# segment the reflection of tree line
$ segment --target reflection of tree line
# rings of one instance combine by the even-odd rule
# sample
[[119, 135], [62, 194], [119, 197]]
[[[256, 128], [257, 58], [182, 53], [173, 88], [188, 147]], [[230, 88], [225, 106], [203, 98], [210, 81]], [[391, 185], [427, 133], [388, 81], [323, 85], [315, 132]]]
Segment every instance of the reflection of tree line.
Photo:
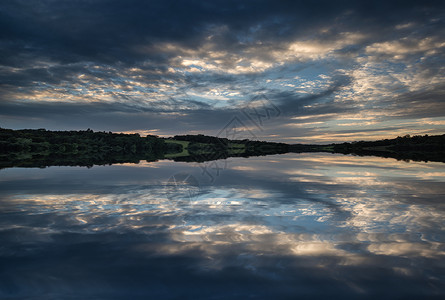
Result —
[[[235, 156], [265, 155], [286, 152], [288, 145], [284, 144], [252, 141], [245, 140], [239, 141], [231, 141], [214, 137], [200, 135], [190, 136], [177, 136], [173, 139], [166, 139], [150, 135], [142, 137], [138, 134], [127, 134], [107, 132], [95, 132], [89, 129], [85, 131], [49, 131], [44, 129], [30, 130], [13, 130], [0, 128], [0, 168], [13, 167], [41, 167], [57, 165], [76, 166], [88, 166], [130, 162], [135, 164], [141, 160], [152, 161], [165, 158], [187, 161], [206, 161]], [[187, 141], [188, 145], [185, 157], [175, 157], [175, 155], [184, 151], [182, 141]]]
[[202, 162], [233, 157], [243, 157], [286, 153], [287, 152], [326, 152], [365, 155], [373, 155], [403, 159], [440, 161], [445, 162], [445, 135], [437, 136], [406, 136], [393, 139], [368, 142], [363, 141], [350, 143], [323, 145], [292, 145], [260, 141], [236, 140], [200, 135], [184, 135], [166, 139], [155, 136], [142, 137], [137, 134], [125, 134], [106, 132], [94, 132], [89, 129], [85, 131], [49, 131], [44, 129], [32, 130], [13, 130], [0, 128], [0, 168], [13, 167], [42, 167], [55, 165], [80, 166], [88, 166], [130, 162], [135, 164], [141, 160], [151, 161], [166, 158], [178, 161]]

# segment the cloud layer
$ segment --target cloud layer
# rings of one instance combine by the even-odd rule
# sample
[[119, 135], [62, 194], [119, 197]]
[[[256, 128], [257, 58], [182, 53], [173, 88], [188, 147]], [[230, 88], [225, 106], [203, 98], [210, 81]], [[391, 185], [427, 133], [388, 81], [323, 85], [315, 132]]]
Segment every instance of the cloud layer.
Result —
[[431, 134], [444, 132], [445, 46], [445, 5], [440, 1], [377, 1], [368, 4], [354, 1], [254, 1], [105, 1], [10, 1], [0, 4], [0, 126], [14, 128], [86, 129], [144, 132], [148, 130], [163, 135], [191, 132], [216, 134], [234, 117], [240, 118], [244, 127], [256, 126], [245, 110], [267, 113], [264, 108], [265, 101], [256, 107], [251, 100], [260, 96], [279, 111], [279, 116], [267, 116], [255, 133], [259, 138], [273, 140], [322, 142], [387, 137], [399, 134]]

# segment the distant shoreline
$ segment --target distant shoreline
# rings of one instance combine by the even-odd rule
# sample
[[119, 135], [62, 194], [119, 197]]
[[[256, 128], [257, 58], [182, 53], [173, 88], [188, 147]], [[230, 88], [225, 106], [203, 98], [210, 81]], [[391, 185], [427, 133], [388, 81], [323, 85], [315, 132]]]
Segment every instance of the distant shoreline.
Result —
[[43, 129], [30, 129], [16, 130], [0, 128], [0, 168], [19, 167], [80, 166], [104, 165], [118, 163], [136, 163], [141, 160], [154, 161], [161, 159], [170, 159], [175, 161], [196, 162], [202, 162], [223, 159], [230, 157], [245, 157], [288, 153], [321, 152], [349, 154], [364, 156], [368, 155], [394, 158], [399, 160], [430, 161], [445, 162], [445, 135], [406, 136], [375, 141], [361, 141], [349, 143], [334, 143], [325, 145], [303, 144], [288, 144], [262, 141], [242, 140], [235, 140], [203, 135], [179, 135], [172, 137], [164, 138], [153, 135], [142, 137], [138, 134], [129, 134], [106, 132], [95, 132], [89, 129], [84, 131], [51, 131]]

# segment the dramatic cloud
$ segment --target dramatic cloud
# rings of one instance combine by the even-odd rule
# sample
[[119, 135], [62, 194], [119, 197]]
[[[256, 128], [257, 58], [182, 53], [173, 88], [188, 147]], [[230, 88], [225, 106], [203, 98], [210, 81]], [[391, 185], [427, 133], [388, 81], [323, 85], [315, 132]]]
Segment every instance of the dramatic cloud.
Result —
[[[376, 1], [364, 3], [356, 1], [135, 1], [104, 0], [100, 1], [17, 1], [4, 1], [0, 6], [0, 126], [14, 128], [85, 129], [142, 132], [150, 131], [162, 135], [191, 132], [196, 133], [216, 134], [234, 118], [240, 119], [238, 126], [254, 130], [257, 138], [272, 140], [318, 142], [388, 137], [398, 134], [431, 134], [444, 132], [445, 113], [445, 6], [442, 1]], [[265, 104], [277, 112], [255, 123], [245, 109], [264, 110]], [[254, 107], [251, 100], [263, 96], [264, 102]]]

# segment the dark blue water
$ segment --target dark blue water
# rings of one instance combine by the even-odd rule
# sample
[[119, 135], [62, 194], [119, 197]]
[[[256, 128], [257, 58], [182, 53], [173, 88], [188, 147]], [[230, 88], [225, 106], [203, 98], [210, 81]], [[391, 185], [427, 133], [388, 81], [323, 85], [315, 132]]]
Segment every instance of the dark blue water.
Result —
[[445, 292], [445, 163], [401, 162], [391, 159], [323, 154], [287, 154], [254, 158], [237, 158], [204, 164], [164, 161], [134, 165], [96, 166], [90, 169], [73, 167], [52, 167], [44, 169], [8, 169], [0, 171], [0, 299], [304, 299], [308, 298], [339, 299], [361, 298], [378, 299], [444, 299]]

